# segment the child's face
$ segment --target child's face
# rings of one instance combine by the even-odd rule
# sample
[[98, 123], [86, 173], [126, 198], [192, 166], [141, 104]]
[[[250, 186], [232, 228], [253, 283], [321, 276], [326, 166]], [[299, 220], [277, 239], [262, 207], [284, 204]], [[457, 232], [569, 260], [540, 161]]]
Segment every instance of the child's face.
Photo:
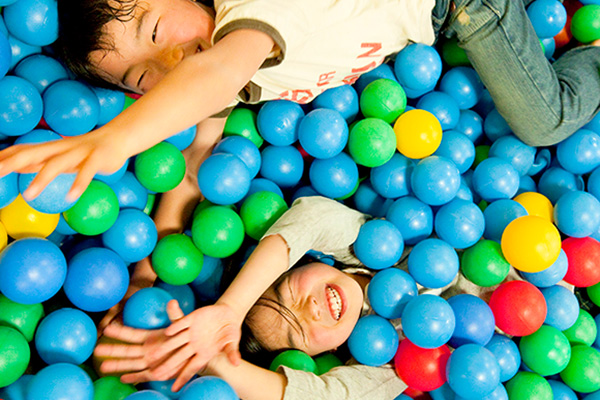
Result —
[[209, 47], [214, 27], [214, 19], [211, 10], [190, 0], [139, 0], [131, 18], [124, 22], [115, 19], [104, 26], [105, 37], [114, 44], [115, 51], [95, 51], [90, 54], [92, 63], [108, 81], [131, 91], [145, 94], [183, 59]]
[[312, 356], [336, 348], [347, 340], [361, 313], [364, 295], [360, 285], [351, 276], [323, 263], [312, 263], [292, 270], [267, 290], [263, 296], [279, 302], [292, 311], [298, 320], [304, 335], [278, 312], [268, 307], [255, 307], [253, 317], [252, 329], [254, 334], [266, 348], [273, 350], [285, 348], [295, 348], [303, 351]]

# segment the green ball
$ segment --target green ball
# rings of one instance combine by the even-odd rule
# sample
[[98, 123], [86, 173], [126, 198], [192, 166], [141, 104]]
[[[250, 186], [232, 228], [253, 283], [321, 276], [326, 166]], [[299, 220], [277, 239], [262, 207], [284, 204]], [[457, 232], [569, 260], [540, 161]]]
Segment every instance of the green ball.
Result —
[[343, 363], [338, 357], [331, 353], [329, 353], [316, 357], [314, 360], [317, 367], [317, 375], [321, 375], [327, 372], [336, 367], [344, 365]]
[[289, 209], [286, 203], [277, 193], [267, 191], [259, 191], [247, 197], [244, 201], [240, 209], [240, 214], [247, 235], [256, 240], [259, 240], [279, 217]]
[[313, 373], [317, 374], [317, 366], [314, 360], [310, 356], [303, 352], [299, 350], [291, 349], [293, 350], [287, 350], [281, 353], [275, 357], [271, 364], [269, 368], [272, 371], [276, 371], [279, 366], [282, 365], [290, 368], [295, 370], [299, 370]]
[[396, 149], [396, 137], [393, 128], [387, 123], [381, 119], [375, 118], [367, 118], [360, 121], [354, 126], [350, 132], [348, 140], [348, 149], [350, 154], [356, 163], [368, 167], [375, 167], [383, 165], [392, 158]]
[[192, 225], [192, 236], [195, 246], [205, 255], [216, 258], [225, 258], [235, 253], [240, 247], [244, 239], [244, 227], [241, 217], [229, 207], [219, 206], [213, 206], [205, 209], [198, 213], [194, 219]]
[[341, 200], [345, 200], [354, 195], [358, 189], [359, 185], [360, 186], [361, 181], [360, 177], [359, 179], [355, 185], [355, 187], [348, 193], [335, 199], [341, 201]]
[[571, 353], [571, 346], [565, 335], [559, 330], [551, 326], [546, 325], [542, 325], [537, 331], [530, 335], [522, 337], [519, 344], [522, 359], [529, 368], [535, 372], [543, 376], [547, 376], [560, 373], [567, 365], [570, 359]]
[[442, 46], [442, 57], [445, 62], [451, 67], [460, 66], [469, 66], [470, 62], [464, 50], [458, 46], [457, 38], [453, 38], [444, 42]]
[[35, 330], [44, 314], [44, 309], [41, 303], [31, 304], [22, 304], [14, 302], [0, 293], [0, 325], [5, 325], [13, 328], [19, 331], [25, 338], [29, 342], [33, 339]]
[[184, 234], [171, 234], [161, 239], [157, 244], [152, 254], [152, 265], [156, 273], [161, 280], [171, 285], [185, 285], [194, 281], [201, 271], [203, 264], [203, 255], [194, 244], [191, 238]]
[[125, 100], [123, 110], [127, 109], [130, 106], [134, 103], [135, 103], [136, 99], [135, 99], [131, 97], [126, 95], [125, 98]]
[[597, 335], [597, 327], [594, 318], [586, 311], [580, 308], [578, 317], [575, 323], [569, 328], [563, 331], [563, 332], [571, 344], [572, 345], [582, 344], [590, 346], [594, 343]]
[[102, 182], [93, 180], [88, 187], [74, 205], [62, 214], [69, 226], [80, 234], [92, 236], [101, 234], [110, 228], [116, 221], [120, 210], [117, 196], [113, 190], [106, 184]]
[[28, 366], [30, 359], [30, 349], [27, 340], [20, 332], [13, 328], [4, 326], [0, 326], [0, 388], [10, 385], [23, 375]]
[[184, 179], [186, 168], [186, 164], [183, 155], [179, 149], [171, 143], [165, 142], [161, 142], [141, 153], [136, 156], [135, 161], [135, 176], [144, 187], [153, 192], [162, 193], [174, 189]]
[[600, 306], [600, 283], [587, 287], [586, 291], [588, 295], [591, 300], [596, 306]]
[[475, 147], [475, 156], [473, 164], [471, 168], [474, 170], [483, 160], [487, 159], [489, 155], [490, 147], [489, 145], [480, 145]]
[[461, 270], [466, 278], [478, 286], [489, 287], [500, 284], [506, 277], [510, 270], [510, 265], [506, 260], [503, 255], [500, 244], [494, 241], [484, 239], [464, 251], [461, 258]]
[[560, 373], [562, 380], [573, 390], [584, 393], [590, 393], [600, 389], [600, 352], [592, 347], [585, 345], [576, 345], [572, 347], [570, 361], [566, 368]]
[[600, 5], [596, 4], [590, 4], [582, 7], [575, 12], [572, 18], [570, 28], [573, 35], [580, 43], [589, 43], [600, 38]]
[[395, 81], [388, 79], [377, 79], [366, 86], [361, 94], [359, 102], [362, 114], [366, 117], [372, 117], [379, 118], [390, 124], [394, 122], [404, 111], [406, 107], [407, 101], [406, 95], [401, 85]]
[[156, 197], [156, 195], [155, 194], [151, 194], [149, 193], [148, 195], [147, 202], [144, 208], [143, 212], [148, 215], [150, 216], [153, 211], [155, 203]]
[[138, 391], [134, 386], [122, 383], [118, 377], [114, 376], [107, 376], [99, 379], [94, 382], [94, 396], [93, 400], [124, 400], [128, 396]]
[[264, 140], [259, 133], [257, 127], [257, 115], [254, 111], [244, 108], [235, 108], [228, 117], [225, 124], [223, 136], [226, 137], [236, 135], [244, 137], [250, 140], [259, 148], [263, 145]]
[[553, 394], [551, 386], [545, 378], [533, 372], [520, 371], [505, 384], [506, 389], [510, 400], [549, 400], [553, 399]]

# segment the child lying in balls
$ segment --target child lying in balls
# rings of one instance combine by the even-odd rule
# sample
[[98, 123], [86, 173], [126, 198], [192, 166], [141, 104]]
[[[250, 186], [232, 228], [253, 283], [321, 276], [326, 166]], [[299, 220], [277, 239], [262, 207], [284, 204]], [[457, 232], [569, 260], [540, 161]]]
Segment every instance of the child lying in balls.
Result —
[[[173, 324], [165, 330], [148, 331], [112, 324], [105, 329], [104, 334], [127, 343], [123, 345], [99, 344], [94, 354], [116, 358], [104, 361], [100, 370], [105, 373], [124, 373], [122, 380], [129, 383], [153, 380], [166, 380], [178, 377], [172, 389], [177, 390], [196, 373], [216, 375], [227, 381], [243, 399], [341, 398], [354, 399], [362, 398], [395, 399], [406, 387], [391, 365], [374, 366], [356, 365], [338, 367], [320, 376], [307, 372], [281, 367], [276, 373], [239, 359], [238, 343], [244, 331], [242, 351], [246, 360], [265, 352], [272, 356], [281, 350], [297, 349], [314, 356], [333, 351], [346, 342], [359, 318], [372, 312], [365, 298], [365, 289], [374, 273], [363, 266], [354, 254], [352, 246], [368, 216], [330, 199], [319, 197], [299, 198], [293, 205], [267, 232], [231, 284], [213, 306], [201, 307], [185, 317], [174, 300], [169, 303], [168, 312]], [[447, 297], [466, 292], [485, 297], [495, 288], [481, 288], [467, 281], [461, 274], [443, 289], [420, 289], [421, 294], [427, 292]], [[318, 262], [291, 268], [310, 248], [330, 255], [343, 265], [343, 270]], [[506, 280], [520, 279], [513, 269]], [[404, 268], [406, 257], [399, 264]]]

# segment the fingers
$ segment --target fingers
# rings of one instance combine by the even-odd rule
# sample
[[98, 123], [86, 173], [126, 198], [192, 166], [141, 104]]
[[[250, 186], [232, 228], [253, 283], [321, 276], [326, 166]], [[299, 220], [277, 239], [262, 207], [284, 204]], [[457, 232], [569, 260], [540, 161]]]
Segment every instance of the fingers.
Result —
[[167, 313], [169, 318], [172, 323], [183, 318], [185, 316], [178, 303], [177, 300], [172, 300], [168, 302], [167, 307]]
[[104, 335], [111, 338], [123, 341], [130, 343], [142, 344], [148, 337], [151, 333], [150, 331], [141, 329], [137, 329], [118, 324], [109, 324], [104, 330]]
[[0, 177], [15, 171], [20, 172], [24, 171], [31, 172], [29, 168], [33, 165], [42, 165], [48, 159], [59, 153], [61, 148], [63, 147], [62, 140], [58, 141], [39, 144], [32, 144], [14, 145], [0, 152]]
[[[120, 380], [124, 383], [136, 384], [141, 382], [156, 381], [160, 380], [152, 371], [148, 370], [144, 370], [139, 372], [129, 373], [122, 376]], [[179, 371], [183, 368], [184, 364], [180, 364], [176, 369], [172, 371], [172, 374], [163, 380], [169, 380], [176, 376]]]
[[241, 355], [240, 353], [237, 345], [233, 343], [230, 343], [225, 346], [224, 351], [226, 353], [229, 360], [234, 366], [238, 366], [241, 360]]
[[172, 387], [172, 391], [177, 391], [181, 389], [196, 373], [202, 369], [204, 365], [200, 362], [198, 362], [199, 358], [200, 357], [196, 356], [186, 364], [175, 381]]
[[100, 357], [119, 358], [136, 358], [143, 357], [145, 353], [142, 345], [118, 344], [99, 344], [94, 351], [95, 355]]
[[104, 330], [115, 318], [120, 312], [121, 310], [121, 307], [119, 303], [108, 310], [104, 317], [101, 320], [98, 325], [98, 336], [101, 336]]
[[176, 352], [169, 358], [161, 363], [158, 367], [153, 369], [153, 375], [157, 377], [160, 380], [166, 380], [170, 378], [165, 377], [170, 374], [180, 365], [184, 363], [194, 355], [194, 351], [191, 345], [188, 344]]
[[102, 363], [100, 367], [101, 372], [110, 374], [115, 373], [127, 372], [134, 371], [141, 371], [147, 368], [147, 362], [142, 358], [138, 358], [134, 359], [113, 359], [107, 360]]
[[193, 320], [190, 313], [190, 315], [181, 318], [174, 322], [168, 327], [166, 328], [165, 333], [166, 336], [173, 336], [182, 331], [189, 328], [192, 324]]
[[24, 198], [29, 199], [33, 199], [39, 195], [46, 187], [49, 184], [59, 175], [80, 163], [79, 155], [72, 152], [68, 152], [51, 158], [42, 168], [25, 192], [23, 194]]
[[166, 340], [156, 351], [155, 351], [147, 355], [151, 362], [156, 362], [163, 359], [166, 355], [179, 348], [189, 343], [189, 339], [188, 335], [180, 334]]
[[75, 179], [67, 195], [67, 201], [76, 201], [83, 193], [87, 188], [92, 180], [99, 169], [99, 164], [94, 160], [97, 158], [92, 155], [82, 163]]

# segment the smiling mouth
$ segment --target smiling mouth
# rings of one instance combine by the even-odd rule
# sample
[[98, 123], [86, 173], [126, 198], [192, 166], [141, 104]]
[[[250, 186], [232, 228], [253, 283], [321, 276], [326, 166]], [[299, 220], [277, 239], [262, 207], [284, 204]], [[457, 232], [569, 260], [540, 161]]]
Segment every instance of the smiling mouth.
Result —
[[340, 319], [342, 312], [343, 308], [343, 304], [342, 297], [338, 291], [331, 286], [326, 286], [326, 296], [330, 312], [333, 318], [337, 321]]

